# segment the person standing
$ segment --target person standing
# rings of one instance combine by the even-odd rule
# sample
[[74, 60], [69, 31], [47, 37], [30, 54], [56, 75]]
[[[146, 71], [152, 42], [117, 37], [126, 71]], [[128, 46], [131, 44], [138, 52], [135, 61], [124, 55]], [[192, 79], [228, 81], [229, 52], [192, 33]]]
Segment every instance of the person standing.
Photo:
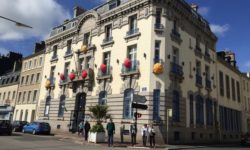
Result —
[[151, 148], [154, 147], [155, 149], [155, 129], [154, 129], [152, 124], [150, 128], [149, 126], [148, 133], [149, 131], [150, 146]]
[[84, 121], [81, 121], [78, 126], [78, 136], [80, 136], [80, 133], [83, 137], [83, 131], [84, 125]]
[[85, 134], [85, 141], [89, 140], [88, 139], [88, 137], [89, 131], [91, 127], [88, 121], [86, 121], [84, 126]]
[[108, 135], [108, 144], [109, 148], [111, 146], [113, 146], [113, 136], [115, 132], [115, 125], [112, 120], [111, 118], [109, 122], [106, 127], [106, 128]]
[[147, 124], [143, 124], [145, 125], [141, 128], [141, 133], [143, 142], [143, 146], [147, 147], [146, 146], [147, 139], [148, 133], [148, 129]]
[[131, 139], [131, 143], [133, 147], [136, 143], [136, 137], [137, 131], [137, 127], [135, 122], [133, 122], [130, 127]]

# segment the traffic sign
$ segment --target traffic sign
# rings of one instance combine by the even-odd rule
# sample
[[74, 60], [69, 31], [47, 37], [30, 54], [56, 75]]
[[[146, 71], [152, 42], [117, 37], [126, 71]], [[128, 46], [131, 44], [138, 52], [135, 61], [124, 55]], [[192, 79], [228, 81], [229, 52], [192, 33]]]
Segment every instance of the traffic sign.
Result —
[[138, 103], [145, 103], [147, 100], [145, 96], [141, 96], [141, 95], [134, 94], [133, 97], [133, 102]]
[[149, 107], [146, 105], [142, 104], [132, 103], [132, 108], [136, 108], [145, 110]]

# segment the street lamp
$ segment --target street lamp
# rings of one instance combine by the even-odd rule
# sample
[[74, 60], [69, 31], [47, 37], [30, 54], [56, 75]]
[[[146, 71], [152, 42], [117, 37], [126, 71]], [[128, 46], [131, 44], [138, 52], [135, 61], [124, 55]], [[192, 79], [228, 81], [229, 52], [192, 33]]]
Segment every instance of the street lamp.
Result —
[[11, 22], [13, 22], [17, 25], [16, 26], [20, 27], [31, 28], [33, 28], [31, 26], [18, 22], [8, 18], [1, 16], [0, 17], [1, 18], [7, 20]]

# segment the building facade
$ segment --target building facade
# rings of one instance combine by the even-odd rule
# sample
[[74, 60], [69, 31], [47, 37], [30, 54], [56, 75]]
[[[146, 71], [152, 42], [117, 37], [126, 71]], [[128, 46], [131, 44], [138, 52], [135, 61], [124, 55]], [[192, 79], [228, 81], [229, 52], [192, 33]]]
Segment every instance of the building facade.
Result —
[[22, 60], [23, 64], [21, 71], [19, 86], [18, 90], [16, 103], [14, 115], [14, 120], [31, 122], [37, 119], [37, 111], [39, 110], [38, 105], [38, 101], [40, 90], [40, 86], [43, 70], [44, 65], [44, 61], [45, 43], [43, 42], [41, 43], [36, 43], [35, 49], [32, 55], [26, 57]]
[[[238, 92], [241, 81], [241, 74], [229, 68], [217, 58], [216, 47], [217, 38], [209, 28], [209, 23], [197, 13], [197, 6], [191, 6], [183, 0], [164, 0], [160, 1], [142, 0], [114, 0], [87, 11], [75, 7], [75, 14], [73, 19], [65, 21], [62, 25], [54, 28], [46, 42], [45, 60], [39, 100], [39, 120], [48, 121], [52, 126], [54, 132], [76, 131], [80, 120], [88, 120], [94, 123], [89, 114], [88, 107], [98, 104], [108, 105], [110, 114], [117, 126], [116, 133], [120, 132], [120, 127], [124, 126], [127, 131], [134, 119], [134, 110], [132, 106], [134, 94], [143, 96], [147, 99], [146, 103], [148, 110], [137, 110], [143, 115], [138, 120], [138, 130], [145, 124], [154, 124], [157, 132], [157, 142], [162, 143], [183, 143], [206, 142], [218, 142], [224, 134], [224, 125], [222, 125], [220, 116], [229, 112], [237, 119], [241, 118], [240, 112], [242, 105], [241, 96]], [[226, 71], [230, 72], [230, 82], [234, 83], [234, 88], [231, 101], [229, 104], [226, 96], [218, 95], [220, 86], [219, 76]], [[238, 140], [241, 129], [240, 125], [235, 122], [232, 127], [235, 131], [233, 136]], [[138, 137], [142, 136], [138, 132]], [[124, 138], [128, 140], [129, 136]]]

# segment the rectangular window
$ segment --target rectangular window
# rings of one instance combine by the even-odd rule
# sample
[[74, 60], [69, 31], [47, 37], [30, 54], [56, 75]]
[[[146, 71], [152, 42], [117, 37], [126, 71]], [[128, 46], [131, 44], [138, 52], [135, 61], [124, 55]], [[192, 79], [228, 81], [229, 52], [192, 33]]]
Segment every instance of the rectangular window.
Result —
[[172, 53], [173, 51], [173, 59], [172, 57], [173, 60], [172, 61], [173, 63], [178, 65], [179, 63], [179, 49], [175, 48], [174, 47]]
[[24, 65], [24, 70], [28, 69], [27, 68], [27, 62], [25, 62]]
[[155, 89], [153, 93], [153, 120], [157, 120], [157, 122], [160, 118], [160, 90], [159, 89]]
[[32, 65], [32, 61], [30, 59], [29, 64], [29, 69], [31, 69]]
[[131, 69], [134, 70], [136, 69], [137, 65], [137, 45], [132, 45], [134, 46], [129, 46], [128, 49], [127, 58], [129, 58], [132, 62], [132, 64]]
[[84, 34], [83, 44], [88, 46], [89, 45], [90, 37], [90, 33], [89, 32]]
[[25, 84], [24, 83], [24, 76], [22, 76], [21, 81], [21, 85]]
[[3, 100], [5, 100], [5, 96], [6, 96], [4, 91], [3, 96]]
[[212, 106], [213, 106], [212, 100], [208, 99], [206, 101], [206, 121], [207, 125], [211, 125], [209, 126], [213, 125], [213, 110]]
[[53, 47], [53, 52], [52, 59], [56, 59], [57, 57], [57, 51], [58, 47], [59, 46], [55, 45]]
[[71, 54], [72, 52], [72, 40], [68, 40], [67, 43], [67, 49], [66, 54]]
[[29, 75], [26, 76], [26, 80], [25, 84], [27, 85], [29, 80]]
[[194, 98], [193, 100], [193, 95], [191, 95], [189, 96], [190, 102], [190, 124], [193, 124], [194, 122], [194, 115], [193, 104]]
[[50, 76], [50, 80], [51, 84], [54, 84], [55, 74], [55, 68], [57, 67], [53, 66], [51, 67]]
[[240, 89], [240, 85], [238, 80], [236, 84], [238, 85], [236, 85], [237, 87], [237, 94], [238, 102], [242, 101], [241, 100]]
[[206, 65], [205, 68], [205, 72], [206, 80], [209, 80], [210, 82], [210, 67]]
[[85, 68], [86, 69], [92, 68], [91, 67], [91, 56], [87, 56], [89, 57], [86, 57]]
[[37, 94], [37, 90], [34, 90], [33, 97], [33, 102], [36, 102]]
[[18, 101], [20, 104], [22, 94], [20, 91], [18, 97]]
[[27, 103], [28, 102], [29, 103], [30, 102], [31, 92], [30, 90], [28, 93]]
[[24, 92], [23, 95], [23, 100], [22, 100], [24, 104], [26, 96], [26, 92]]
[[200, 61], [196, 61], [196, 75], [202, 76], [201, 75], [201, 62]]
[[235, 100], [236, 100], [235, 86], [235, 81], [232, 77], [231, 79], [232, 89], [232, 99]]
[[110, 55], [111, 57], [110, 52], [105, 52], [103, 55], [103, 63], [107, 65], [108, 66], [110, 66]]
[[35, 59], [34, 62], [34, 69], [36, 67], [37, 63], [37, 59]]
[[79, 59], [80, 63], [80, 70], [84, 70], [84, 58], [81, 58]]
[[156, 63], [160, 63], [160, 43], [162, 42], [158, 41], [155, 41], [155, 46], [154, 57], [154, 61], [155, 65]]
[[40, 73], [37, 73], [36, 78], [36, 82], [37, 84], [40, 80]]
[[32, 74], [31, 77], [30, 84], [33, 84], [34, 82], [34, 74]]
[[43, 60], [43, 58], [41, 56], [39, 59], [39, 66], [42, 66]]
[[65, 63], [65, 67], [64, 72], [65, 80], [68, 81], [68, 77], [70, 72], [70, 62], [66, 62], [68, 63]]
[[219, 83], [220, 89], [220, 95], [223, 96], [224, 96], [224, 81], [223, 72], [220, 71], [219, 74], [219, 81], [220, 85]]
[[157, 8], [156, 11], [156, 17], [155, 20], [156, 18], [155, 23], [156, 28], [161, 28], [161, 19], [162, 9], [161, 8]]
[[105, 26], [105, 41], [107, 42], [112, 41], [112, 24]]
[[200, 35], [197, 35], [196, 40], [196, 50], [198, 48], [200, 51], [200, 43], [201, 39]]
[[16, 99], [15, 98], [15, 96], [16, 92], [14, 91], [13, 90], [12, 100]]
[[228, 75], [226, 75], [226, 90], [227, 98], [230, 99], [230, 80]]
[[134, 16], [129, 17], [129, 33], [131, 34], [135, 34], [137, 31], [137, 15], [132, 15]]

